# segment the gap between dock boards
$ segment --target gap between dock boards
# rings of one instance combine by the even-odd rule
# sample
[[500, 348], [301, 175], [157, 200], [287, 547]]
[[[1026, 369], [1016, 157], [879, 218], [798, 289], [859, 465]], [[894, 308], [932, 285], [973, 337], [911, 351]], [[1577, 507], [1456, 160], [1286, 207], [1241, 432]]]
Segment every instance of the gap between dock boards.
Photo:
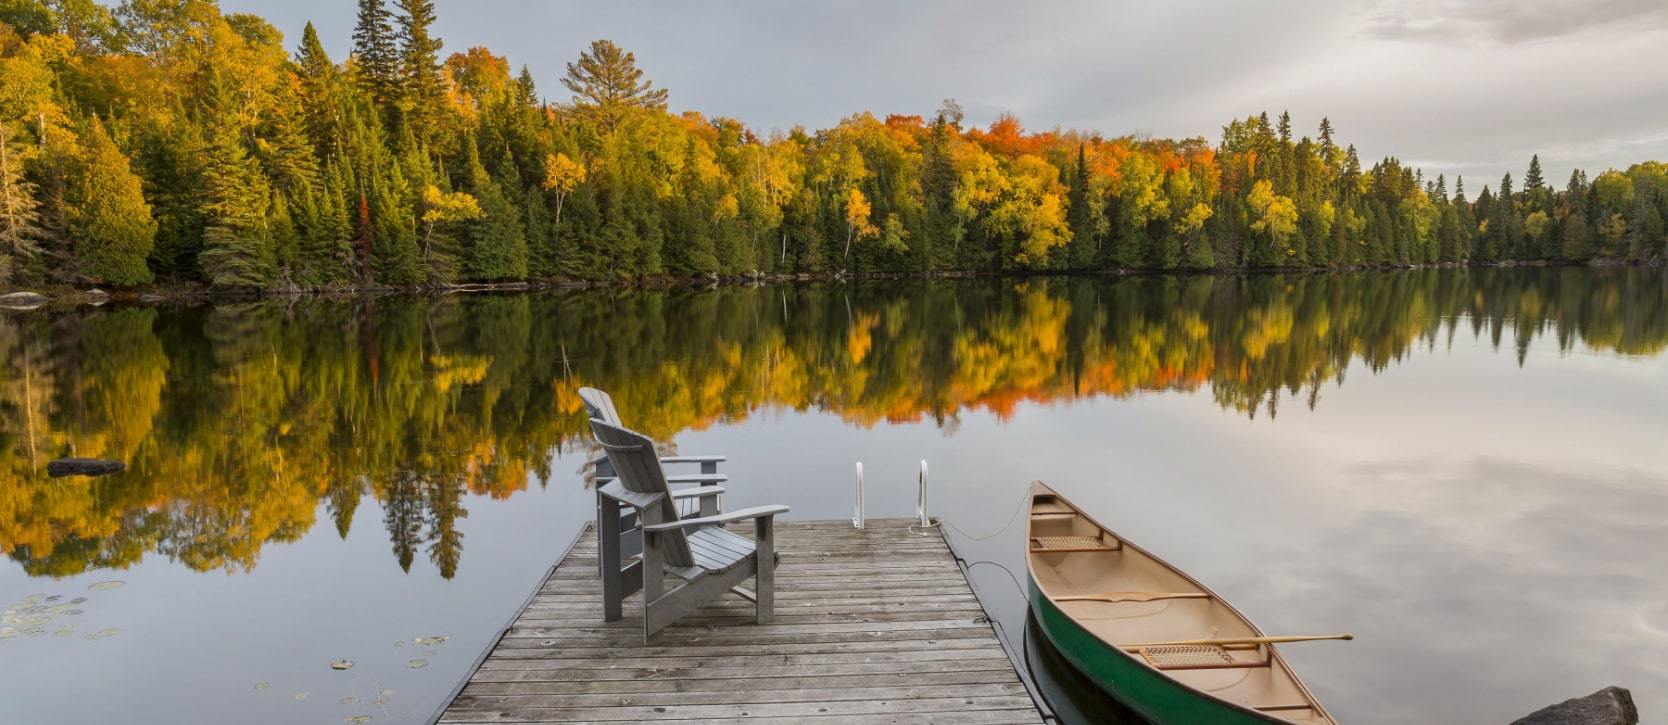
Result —
[[603, 622], [595, 536], [588, 526], [434, 720], [443, 723], [473, 723], [788, 720], [824, 723], [1040, 723], [1043, 719], [941, 533], [914, 534], [909, 519], [879, 519], [856, 531], [848, 521], [781, 521], [777, 525], [776, 619], [769, 626], [752, 623], [752, 604], [732, 594], [721, 597], [667, 629], [651, 646], [642, 645], [637, 594], [627, 600], [624, 620]]

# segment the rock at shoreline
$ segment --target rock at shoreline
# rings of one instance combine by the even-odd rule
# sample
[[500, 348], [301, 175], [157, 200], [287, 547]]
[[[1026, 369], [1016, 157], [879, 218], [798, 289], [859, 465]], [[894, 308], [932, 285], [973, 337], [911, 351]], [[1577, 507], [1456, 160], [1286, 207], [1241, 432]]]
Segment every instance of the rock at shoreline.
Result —
[[1515, 721], [1510, 725], [1637, 725], [1639, 718], [1637, 710], [1628, 689], [1611, 686], [1585, 697], [1571, 699], [1542, 709]]
[[51, 461], [47, 465], [47, 472], [49, 476], [55, 478], [72, 475], [93, 476], [102, 476], [122, 472], [126, 470], [125, 462], [85, 458], [65, 458]]
[[21, 291], [0, 295], [0, 307], [16, 310], [29, 310], [37, 308], [48, 302], [49, 298], [38, 293], [26, 291]]

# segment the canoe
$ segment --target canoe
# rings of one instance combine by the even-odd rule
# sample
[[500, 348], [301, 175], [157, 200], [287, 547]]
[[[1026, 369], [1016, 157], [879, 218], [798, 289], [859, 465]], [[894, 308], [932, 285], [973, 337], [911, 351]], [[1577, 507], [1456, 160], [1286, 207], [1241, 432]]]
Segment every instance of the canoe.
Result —
[[1043, 483], [1032, 484], [1027, 536], [1030, 608], [1041, 629], [1056, 650], [1087, 679], [1143, 717], [1155, 723], [1336, 723], [1282, 658], [1273, 644], [1243, 641], [1265, 637], [1261, 631], [1225, 601], [1181, 571], [1114, 534]]

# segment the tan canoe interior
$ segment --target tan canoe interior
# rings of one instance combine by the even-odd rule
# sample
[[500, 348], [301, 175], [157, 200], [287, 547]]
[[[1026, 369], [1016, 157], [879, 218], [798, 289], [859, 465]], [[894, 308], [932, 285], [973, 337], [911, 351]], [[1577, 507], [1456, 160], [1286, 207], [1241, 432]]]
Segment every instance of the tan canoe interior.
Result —
[[[1039, 485], [1034, 491], [1028, 538], [1030, 568], [1040, 588], [1061, 610], [1107, 644], [1115, 646], [1188, 640], [1260, 637], [1261, 632], [1206, 589], [1159, 560], [1122, 542], [1052, 491]], [[1167, 652], [1132, 653], [1137, 659], [1158, 664], [1165, 675], [1193, 689], [1259, 711], [1271, 717], [1298, 722], [1333, 722], [1269, 645], [1242, 645], [1223, 648], [1190, 648]], [[1111, 600], [1075, 599], [1100, 594]], [[1155, 595], [1175, 595], [1142, 601]]]

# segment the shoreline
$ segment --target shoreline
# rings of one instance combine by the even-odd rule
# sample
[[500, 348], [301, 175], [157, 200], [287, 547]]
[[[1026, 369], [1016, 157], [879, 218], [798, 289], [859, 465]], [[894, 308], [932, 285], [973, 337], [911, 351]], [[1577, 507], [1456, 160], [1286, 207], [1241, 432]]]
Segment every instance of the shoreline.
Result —
[[783, 274], [715, 275], [700, 277], [663, 276], [612, 280], [557, 280], [471, 283], [436, 286], [350, 286], [327, 288], [218, 288], [197, 283], [175, 286], [104, 290], [100, 288], [47, 287], [0, 291], [0, 310], [24, 311], [42, 308], [116, 303], [149, 305], [172, 304], [204, 304], [281, 299], [341, 299], [392, 296], [442, 296], [455, 294], [508, 293], [601, 289], [655, 290], [808, 283], [853, 283], [869, 281], [978, 279], [983, 278], [1089, 277], [1110, 278], [1172, 276], [1232, 276], [1358, 272], [1384, 272], [1452, 268], [1579, 267], [1603, 268], [1626, 267], [1660, 268], [1664, 265], [1620, 260], [1599, 260], [1584, 262], [1533, 261], [1529, 262], [1462, 263], [1455, 262], [1378, 266], [1274, 268], [1222, 268], [1197, 270], [1144, 268], [1089, 270], [1028, 270], [897, 272], [828, 272]]

